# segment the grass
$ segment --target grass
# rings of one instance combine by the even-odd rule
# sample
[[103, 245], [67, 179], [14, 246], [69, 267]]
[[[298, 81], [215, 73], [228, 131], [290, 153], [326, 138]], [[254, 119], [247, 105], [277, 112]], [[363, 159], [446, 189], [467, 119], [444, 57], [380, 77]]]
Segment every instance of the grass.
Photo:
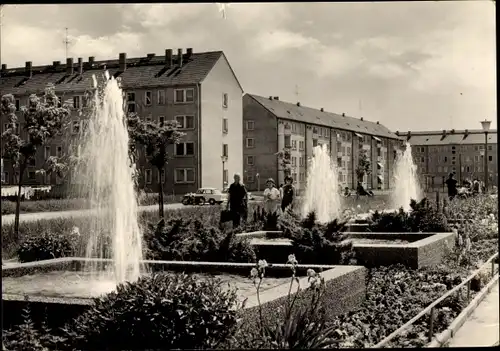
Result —
[[[86, 209], [90, 208], [90, 203], [84, 199], [76, 198], [74, 199], [53, 199], [49, 200], [25, 201], [21, 202], [20, 209], [21, 214], [22, 213], [51, 212], [62, 211]], [[148, 193], [138, 201], [141, 206], [157, 205], [158, 201], [158, 194], [152, 193]], [[1, 214], [4, 215], [14, 214], [15, 212], [16, 203], [15, 202], [3, 200], [1, 203]], [[165, 203], [173, 203], [180, 202], [180, 196], [166, 195], [164, 198]]]

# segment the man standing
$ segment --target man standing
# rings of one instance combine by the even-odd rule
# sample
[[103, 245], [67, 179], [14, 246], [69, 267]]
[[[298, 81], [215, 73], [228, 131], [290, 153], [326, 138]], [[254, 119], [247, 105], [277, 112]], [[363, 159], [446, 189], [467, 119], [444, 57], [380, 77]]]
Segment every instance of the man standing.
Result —
[[447, 189], [448, 187], [448, 195], [450, 200], [454, 200], [453, 199], [457, 194], [457, 181], [458, 180], [454, 179], [454, 174], [450, 172], [449, 177], [446, 181]]
[[286, 209], [286, 208], [292, 204], [295, 197], [295, 189], [293, 185], [293, 180], [291, 176], [287, 175], [285, 178], [285, 184], [282, 189], [282, 193], [281, 195], [282, 199], [281, 208], [284, 213]]
[[239, 173], [234, 173], [234, 181], [229, 187], [228, 192], [228, 196], [226, 210], [230, 211], [234, 229], [240, 225], [242, 217], [246, 218], [246, 213], [248, 206], [248, 200], [247, 191], [244, 185], [240, 183], [241, 177]]

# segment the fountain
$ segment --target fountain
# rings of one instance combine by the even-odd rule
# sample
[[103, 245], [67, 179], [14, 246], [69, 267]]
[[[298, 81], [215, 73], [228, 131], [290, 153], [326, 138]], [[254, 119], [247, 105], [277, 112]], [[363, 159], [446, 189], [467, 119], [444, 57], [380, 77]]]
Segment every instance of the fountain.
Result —
[[391, 195], [392, 208], [398, 209], [402, 207], [406, 211], [410, 210], [410, 201], [413, 199], [418, 201], [422, 198], [422, 193], [418, 179], [417, 170], [417, 166], [414, 164], [411, 151], [411, 145], [407, 141], [405, 149], [397, 155], [394, 168], [394, 188]]
[[327, 144], [320, 146], [316, 146], [313, 150], [313, 156], [308, 171], [307, 183], [302, 212], [303, 217], [314, 210], [318, 222], [322, 223], [326, 223], [334, 219], [339, 217], [341, 205], [338, 183], [338, 173], [334, 164], [330, 158]]
[[98, 267], [98, 260], [89, 259], [85, 266], [85, 270], [92, 280], [105, 290], [111, 290], [117, 284], [138, 279], [142, 269], [142, 236], [138, 221], [138, 205], [134, 182], [135, 168], [129, 156], [129, 137], [125, 119], [123, 93], [117, 81], [106, 71], [105, 76], [106, 81], [103, 89], [97, 89], [97, 78], [93, 76], [95, 92], [94, 97], [94, 107], [79, 147], [80, 157], [76, 173], [78, 182], [81, 186], [81, 191], [90, 201], [92, 210], [98, 213], [88, 229], [88, 240], [85, 254], [85, 258], [112, 258], [112, 270], [103, 271]]

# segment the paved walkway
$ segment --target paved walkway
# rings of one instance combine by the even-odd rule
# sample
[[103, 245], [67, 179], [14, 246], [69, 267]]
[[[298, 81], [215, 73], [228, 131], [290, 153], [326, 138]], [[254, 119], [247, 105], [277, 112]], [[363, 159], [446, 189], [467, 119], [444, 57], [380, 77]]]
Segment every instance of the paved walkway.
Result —
[[449, 347], [489, 347], [498, 344], [500, 331], [499, 320], [499, 287], [498, 281], [492, 289], [458, 331], [456, 335], [450, 340]]

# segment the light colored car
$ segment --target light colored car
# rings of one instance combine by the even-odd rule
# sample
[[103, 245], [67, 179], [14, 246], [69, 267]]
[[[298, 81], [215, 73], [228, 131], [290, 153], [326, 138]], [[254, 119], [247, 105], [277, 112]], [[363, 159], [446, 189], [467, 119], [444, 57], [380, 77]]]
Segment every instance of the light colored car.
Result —
[[208, 203], [211, 205], [220, 204], [227, 200], [227, 194], [224, 194], [219, 190], [215, 188], [200, 188], [194, 195], [197, 199], [199, 204], [202, 205], [206, 203]]

